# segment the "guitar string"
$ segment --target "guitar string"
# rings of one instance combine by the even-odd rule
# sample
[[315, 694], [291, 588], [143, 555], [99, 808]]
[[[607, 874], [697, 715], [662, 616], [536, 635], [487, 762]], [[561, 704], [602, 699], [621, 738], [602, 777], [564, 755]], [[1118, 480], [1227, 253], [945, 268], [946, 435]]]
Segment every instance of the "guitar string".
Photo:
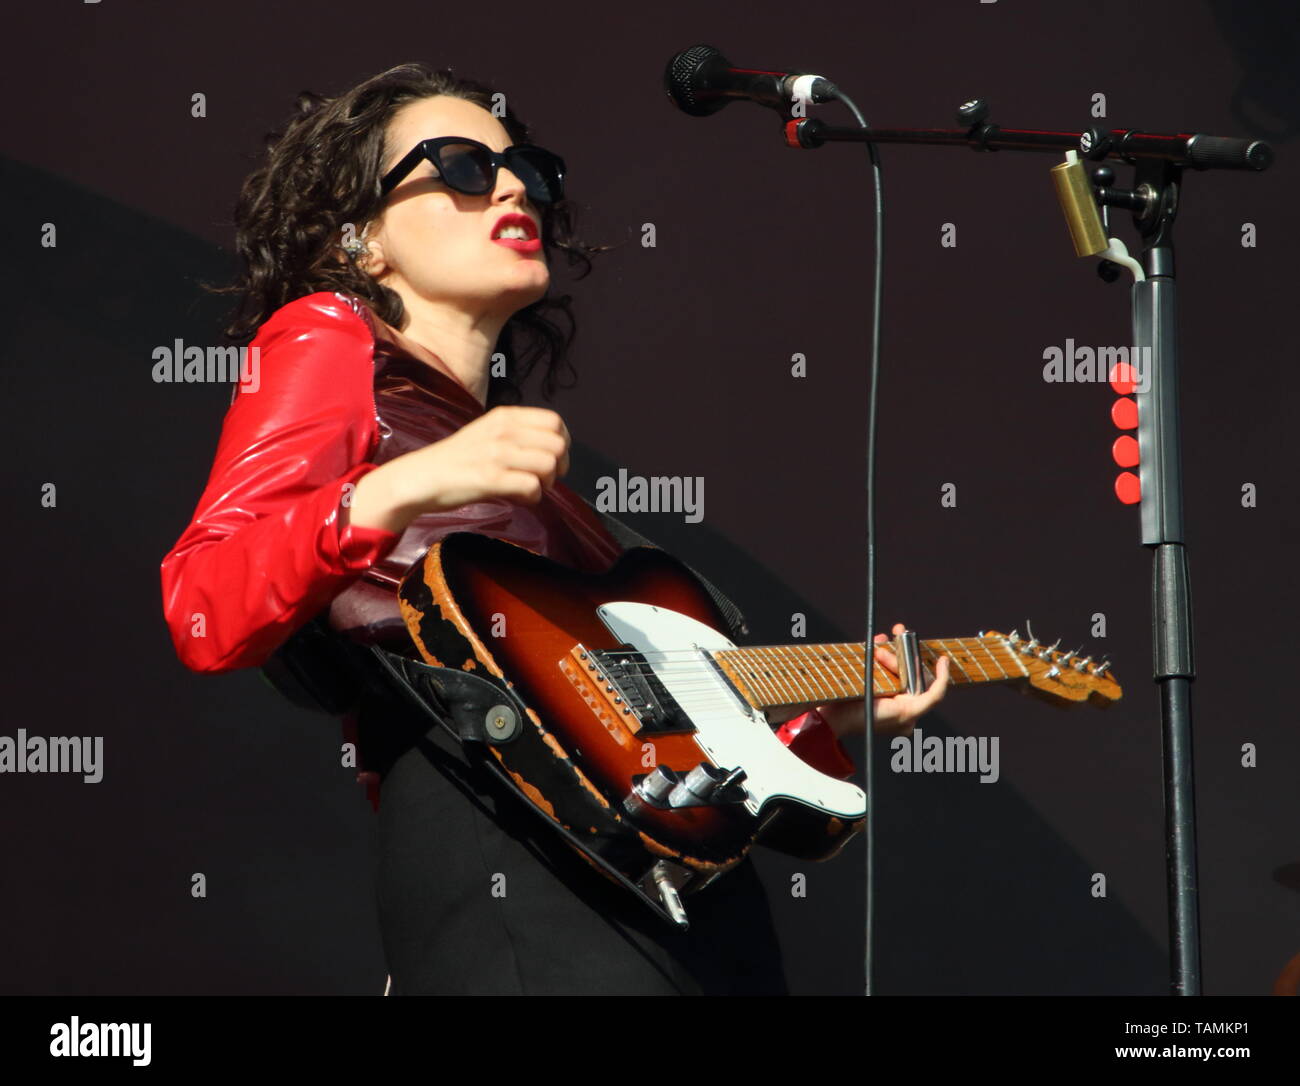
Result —
[[[720, 670], [709, 658], [716, 653], [734, 653], [757, 649], [778, 650], [768, 660], [758, 656], [751, 662], [760, 667], [760, 675], [741, 676], [740, 681], [756, 696], [794, 694], [790, 700], [767, 702], [762, 707], [738, 700], [754, 709], [774, 709], [807, 704], [859, 700], [863, 697], [861, 676], [845, 670], [845, 665], [861, 668], [865, 661], [865, 642], [793, 646], [743, 646], [733, 649], [597, 650], [601, 658], [628, 657], [636, 662], [621, 665], [620, 674], [661, 677], [672, 684], [673, 690], [691, 698], [693, 711], [736, 707], [737, 694], [719, 684]], [[950, 682], [960, 683], [985, 681], [991, 683], [1024, 678], [1026, 674], [1018, 654], [1000, 638], [951, 638], [924, 642], [920, 645], [922, 662], [932, 667], [940, 655], [947, 655], [951, 662]], [[804, 662], [820, 670], [825, 663], [839, 668], [849, 680], [859, 679], [845, 694], [841, 683], [839, 696], [814, 689], [807, 680], [807, 672], [801, 669], [799, 653], [805, 653]], [[893, 696], [905, 692], [901, 679], [878, 659], [873, 659], [873, 696]], [[816, 660], [806, 658], [807, 651], [821, 649], [836, 649], [832, 656], [820, 651]], [[964, 659], [980, 673], [974, 679], [959, 658], [965, 648]], [[990, 675], [979, 662], [982, 655], [1000, 674]], [[953, 643], [960, 647], [955, 652], [930, 649], [930, 643], [946, 647]], [[1010, 673], [997, 656], [1009, 656], [1016, 669]], [[875, 648], [893, 648], [887, 643], [877, 643]], [[827, 674], [820, 681], [839, 681]], [[851, 648], [847, 659], [842, 647]]]
[[[688, 659], [665, 662], [658, 667], [647, 664], [635, 664], [631, 667], [623, 666], [617, 674], [606, 677], [617, 678], [630, 672], [634, 675], [647, 676], [661, 676], [673, 682], [675, 687], [687, 690], [693, 690], [702, 688], [717, 689], [719, 673], [715, 666], [696, 655]], [[775, 677], [769, 674], [753, 680], [750, 685], [770, 687], [773, 691], [780, 692], [780, 687], [797, 692], [794, 686], [807, 683], [795, 676]], [[877, 679], [883, 679], [890, 687], [898, 677], [876, 660]], [[859, 687], [846, 697], [855, 698], [862, 696]], [[621, 653], [620, 655], [636, 656], [636, 653]], [[798, 700], [789, 704], [799, 704]]]
[[[775, 709], [801, 705], [814, 705], [859, 700], [864, 696], [860, 687], [848, 693], [819, 692], [811, 689], [797, 690], [788, 682], [767, 680], [747, 684], [754, 695], [764, 697], [791, 692], [797, 695], [786, 700], [765, 701], [761, 704], [754, 704], [719, 684], [716, 673], [711, 671], [706, 679], [681, 678], [679, 669], [672, 674], [662, 673], [672, 684], [671, 693], [690, 697], [692, 711], [732, 708], [739, 702], [754, 709]], [[873, 686], [873, 697], [892, 697], [906, 692], [901, 685], [896, 689], [889, 689], [898, 677], [886, 672], [885, 677], [890, 680], [888, 686], [879, 683]], [[990, 683], [1011, 681], [1025, 677], [1016, 673], [984, 679]], [[954, 672], [950, 680], [957, 684], [978, 681]], [[809, 698], [800, 694], [813, 694]]]
[[[823, 681], [837, 678], [829, 674], [831, 667], [817, 667], [815, 673], [793, 664], [782, 666], [773, 662], [756, 662], [753, 668], [742, 663], [735, 670], [743, 675], [754, 675], [756, 667], [763, 679], [798, 681], [816, 680], [820, 676]], [[719, 668], [702, 660], [692, 660], [688, 658], [631, 664], [615, 662], [620, 671], [647, 674], [669, 668], [695, 670], [713, 675]], [[995, 658], [990, 658], [990, 662], [1005, 677], [1021, 677], [1020, 671], [1009, 673]], [[877, 658], [874, 662], [875, 669], [891, 675], [898, 675]], [[952, 661], [952, 666], [957, 669], [954, 674], [966, 671], [960, 661]], [[936, 661], [924, 661], [932, 670]], [[837, 665], [843, 670], [843, 663]]]
[[[947, 656], [956, 671], [952, 677], [970, 677], [965, 668], [968, 664], [977, 669], [988, 682], [998, 680], [984, 672], [981, 660], [991, 663], [1000, 673], [1002, 678], [1021, 678], [1024, 674], [1020, 655], [1009, 648], [997, 652], [981, 644], [978, 649], [966, 645], [967, 652], [939, 652], [923, 649], [921, 653], [922, 662], [933, 669], [941, 656]], [[800, 682], [796, 673], [807, 675], [807, 665], [825, 672], [829, 667], [862, 666], [865, 662], [865, 655], [854, 652], [849, 658], [838, 652], [834, 658], [820, 653], [816, 659], [797, 655], [775, 655], [767, 658], [757, 657], [751, 661], [757, 665], [768, 664], [764, 678], [771, 677], [770, 672], [775, 670], [778, 676], [787, 675]], [[659, 660], [663, 666], [680, 666], [689, 662], [702, 670], [713, 671], [703, 660], [703, 656], [743, 651], [767, 646], [747, 646], [740, 650], [714, 650], [684, 649], [640, 651], [632, 650], [597, 650], [601, 658], [630, 657], [646, 661]], [[1082, 669], [1069, 665], [1077, 674], [1092, 676], [1096, 665], [1091, 663], [1088, 668]], [[633, 665], [642, 673], [649, 673], [655, 669], [652, 663]], [[877, 657], [873, 664], [887, 674], [895, 674]], [[1049, 659], [1042, 659], [1043, 663], [1059, 664], [1066, 654], [1059, 654]], [[1008, 659], [1017, 666], [1009, 673], [1002, 661]], [[890, 645], [882, 644], [878, 648], [890, 649]]]
[[[854, 700], [862, 696], [862, 687], [855, 683], [847, 688], [840, 683], [839, 694], [818, 690], [810, 683], [806, 672], [777, 670], [741, 676], [741, 681], [756, 693], [775, 693], [814, 694], [813, 698], [801, 697], [773, 704], [804, 704], [816, 699], [839, 700]], [[619, 675], [661, 676], [672, 681], [675, 688], [688, 692], [700, 689], [718, 689], [718, 669], [693, 653], [692, 657], [682, 660], [662, 662], [658, 667], [646, 662], [620, 668]], [[981, 674], [978, 678], [972, 676], [959, 661], [954, 661], [955, 670], [950, 675], [950, 681], [956, 684], [979, 682], [997, 683], [1025, 678], [1025, 672], [1018, 670], [1010, 672], [989, 652], [989, 659], [999, 674], [990, 675], [970, 656], [966, 662], [974, 664]], [[900, 677], [876, 659], [873, 677], [877, 680], [872, 689], [878, 696], [893, 696], [904, 692]], [[818, 684], [838, 681], [829, 677], [812, 680]], [[638, 656], [635, 652], [606, 653], [606, 655]], [[666, 650], [658, 655], [681, 651], [692, 653], [693, 650]], [[1089, 673], [1079, 671], [1080, 678]]]
[[[669, 661], [657, 667], [647, 664], [625, 666], [609, 678], [617, 678], [630, 673], [641, 676], [660, 676], [672, 682], [675, 688], [690, 692], [699, 689], [718, 689], [718, 669], [701, 659]], [[742, 682], [753, 688], [762, 687], [773, 693], [792, 692], [796, 694], [809, 693], [832, 700], [851, 700], [862, 696], [860, 683], [848, 687], [851, 692], [840, 697], [814, 689], [805, 676], [788, 672], [765, 672], [760, 676], [742, 677]], [[874, 677], [877, 681], [873, 688], [878, 693], [889, 696], [903, 692], [900, 677], [876, 660]], [[1010, 674], [998, 664], [1001, 674], [984, 680], [990, 682], [1021, 678], [1020, 673]], [[951, 675], [954, 682], [973, 681], [962, 670]], [[807, 698], [798, 698], [781, 704], [800, 704], [811, 700]], [[842, 682], [839, 688], [841, 693], [845, 688]], [[632, 652], [620, 655], [637, 655]]]
[[[708, 650], [693, 648], [650, 650], [646, 655], [656, 654], [663, 655], [674, 653], [693, 653], [703, 651], [726, 652], [745, 652], [759, 650], [806, 653], [827, 650], [842, 651], [846, 649], [856, 651], [864, 647], [865, 642], [837, 642], [830, 643], [750, 645]], [[988, 652], [998, 650], [1009, 652], [1000, 641], [983, 641], [976, 639], [949, 638], [945, 639], [928, 639], [920, 643], [921, 651], [935, 652], [931, 645], [939, 642], [957, 644], [964, 648], [980, 648]], [[595, 650], [607, 655], [635, 655], [637, 650]], [[893, 645], [888, 641], [875, 643], [875, 647], [893, 651]]]
[[[717, 666], [706, 661], [704, 656], [722, 652], [731, 653], [773, 650], [768, 660], [758, 656], [751, 662], [760, 666], [761, 676], [749, 671], [747, 685], [767, 688], [767, 693], [813, 693], [815, 697], [827, 697], [810, 687], [806, 664], [822, 670], [824, 664], [838, 669], [848, 678], [856, 677], [845, 669], [850, 663], [855, 670], [865, 664], [865, 642], [851, 643], [836, 642], [801, 646], [779, 645], [743, 646], [737, 649], [705, 650], [694, 648], [641, 651], [631, 650], [600, 650], [602, 659], [629, 657], [637, 661], [629, 668], [625, 663], [621, 669], [623, 674], [672, 676], [676, 684], [686, 689], [716, 686]], [[976, 681], [966, 669], [967, 663], [975, 668], [984, 682], [997, 682], [1024, 677], [1025, 673], [1018, 654], [999, 637], [930, 639], [920, 645], [922, 661], [932, 669], [940, 655], [948, 655], [954, 669], [950, 678], [957, 683]], [[893, 695], [903, 691], [891, 689], [899, 677], [877, 658], [873, 662], [874, 691]], [[852, 684], [851, 693], [838, 700], [850, 700], [861, 696], [861, 683]], [[1000, 674], [990, 675], [981, 662], [981, 656]], [[998, 656], [1002, 655], [1016, 666], [1009, 672]], [[836, 676], [824, 676], [813, 681], [838, 681]], [[875, 648], [893, 648], [887, 643], [875, 643]], [[1082, 678], [1092, 672], [1074, 668]], [[940, 645], [945, 651], [933, 650], [930, 645]], [[699, 673], [700, 679], [690, 677], [689, 672]], [[809, 699], [783, 703], [800, 704]], [[816, 660], [807, 656], [810, 651], [816, 654]], [[957, 647], [955, 652], [948, 647], [953, 642]]]
[[[845, 668], [851, 666], [856, 669], [865, 663], [865, 654], [820, 655], [815, 659], [796, 655], [754, 656], [736, 661], [736, 668], [752, 675], [754, 666], [759, 668], [765, 678], [777, 681], [803, 681], [810, 676], [809, 668], [824, 675], [835, 668], [846, 674]], [[712, 672], [716, 669], [705, 661], [705, 656], [716, 656], [711, 650], [657, 650], [642, 652], [621, 650], [600, 652], [600, 657], [628, 671], [628, 659], [635, 661], [630, 665], [634, 671], [647, 675], [658, 667], [686, 667]], [[978, 654], [969, 651], [964, 654], [945, 653], [959, 673], [966, 674], [966, 664], [972, 665], [987, 677]], [[986, 651], [982, 657], [1006, 678], [1010, 676], [996, 653]], [[932, 669], [941, 654], [923, 652], [922, 661]], [[885, 674], [896, 674], [877, 656], [872, 663]], [[1018, 678], [1022, 671], [1018, 666], [1014, 673]]]
[[[752, 658], [752, 664], [762, 668], [763, 679], [777, 682], [805, 682], [810, 666], [824, 673], [834, 666], [842, 671], [848, 664], [856, 668], [865, 664], [865, 654], [853, 653], [850, 658], [839, 653], [833, 658], [822, 653], [815, 659], [793, 655]], [[679, 650], [655, 650], [644, 652], [622, 650], [600, 651], [601, 659], [629, 657], [647, 663], [633, 663], [632, 669], [639, 674], [649, 674], [658, 669], [649, 661], [658, 660], [661, 667], [691, 668], [712, 674], [716, 669], [704, 660], [705, 655], [714, 655], [714, 650], [683, 649]], [[958, 672], [966, 674], [964, 663], [952, 653], [922, 652], [922, 660], [927, 666], [934, 667], [940, 655], [947, 655]], [[1009, 674], [994, 652], [985, 649], [983, 656], [1005, 677], [1022, 677], [1020, 669]], [[984, 672], [975, 652], [969, 651], [964, 656], [965, 662]], [[877, 657], [873, 665], [885, 675], [896, 675]], [[740, 662], [738, 669], [745, 668], [747, 664]], [[624, 662], [622, 668], [625, 672], [629, 669]], [[730, 653], [737, 650], [721, 650]]]
[[[691, 648], [641, 651], [635, 650], [596, 650], [602, 657], [633, 656], [664, 658], [671, 656], [694, 656], [703, 652], [720, 653], [755, 652], [764, 650], [787, 654], [784, 658], [794, 662], [802, 660], [826, 662], [829, 658], [824, 649], [831, 649], [837, 657], [844, 658], [844, 647], [848, 647], [851, 662], [857, 665], [865, 656], [865, 652], [858, 649], [865, 643], [830, 643], [826, 645], [791, 646], [781, 645], [749, 645], [731, 649], [705, 649]], [[965, 648], [968, 655], [978, 651], [995, 658], [998, 653], [1015, 656], [1014, 651], [996, 643], [991, 646], [982, 642], [967, 642], [952, 637], [943, 643], [956, 642], [959, 646], [958, 652]], [[933, 661], [942, 655], [954, 656], [952, 650], [937, 651], [924, 642], [919, 649], [923, 657]], [[894, 652], [893, 646], [887, 642], [876, 643], [876, 648]], [[808, 656], [809, 651], [816, 654], [816, 661]]]
[[[706, 660], [707, 651], [695, 649], [657, 650], [641, 653], [631, 650], [602, 651], [602, 657], [630, 657], [638, 659], [630, 668], [624, 665], [622, 674], [661, 676], [672, 683], [675, 690], [695, 697], [700, 690], [718, 694], [710, 703], [707, 699], [699, 704], [734, 705], [734, 695], [718, 685], [718, 669]], [[755, 693], [778, 694], [792, 693], [796, 696], [790, 700], [769, 703], [769, 707], [796, 705], [816, 702], [857, 700], [863, 696], [861, 686], [854, 682], [846, 694], [840, 685], [838, 694], [813, 689], [802, 675], [778, 667], [775, 674], [766, 670], [761, 677], [751, 675], [745, 684]], [[972, 650], [967, 652], [967, 662], [975, 664], [986, 682], [997, 682], [1023, 678], [1023, 672], [1008, 673], [988, 644], [973, 639], [964, 646], [969, 650], [981, 649], [1000, 674], [991, 677], [978, 662]], [[873, 696], [893, 696], [904, 692], [899, 677], [877, 659], [873, 671]], [[974, 681], [959, 661], [953, 660], [957, 669], [950, 678], [957, 683]], [[656, 656], [662, 660], [659, 667], [640, 661]], [[927, 651], [930, 663], [937, 659], [937, 653]], [[857, 676], [846, 671], [845, 676], [851, 680]], [[994, 647], [1004, 649], [1000, 642], [992, 642]], [[779, 657], [768, 662], [780, 665]], [[795, 660], [789, 660], [786, 667], [794, 666]], [[762, 648], [767, 646], [747, 646], [744, 648]], [[664, 658], [677, 655], [676, 660]], [[813, 694], [811, 698], [798, 695]]]

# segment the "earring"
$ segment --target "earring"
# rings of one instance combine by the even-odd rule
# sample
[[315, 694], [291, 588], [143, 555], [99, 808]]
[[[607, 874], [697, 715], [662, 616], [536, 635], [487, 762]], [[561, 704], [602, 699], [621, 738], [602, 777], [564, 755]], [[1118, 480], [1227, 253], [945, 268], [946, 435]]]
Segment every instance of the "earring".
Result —
[[363, 230], [360, 238], [354, 237], [340, 247], [348, 256], [355, 260], [359, 259], [362, 255], [367, 253], [368, 249], [366, 236], [369, 230]]

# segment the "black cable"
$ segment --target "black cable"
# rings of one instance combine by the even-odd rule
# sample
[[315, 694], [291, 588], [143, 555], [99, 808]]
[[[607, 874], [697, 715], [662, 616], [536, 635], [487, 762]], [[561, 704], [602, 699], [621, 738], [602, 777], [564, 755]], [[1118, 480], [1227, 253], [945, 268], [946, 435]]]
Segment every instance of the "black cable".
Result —
[[[867, 521], [866, 650], [864, 654], [864, 712], [866, 725], [864, 739], [864, 790], [866, 799], [865, 846], [865, 896], [864, 995], [874, 995], [875, 881], [874, 877], [876, 828], [874, 732], [874, 647], [876, 570], [875, 559], [875, 465], [877, 401], [882, 312], [883, 262], [883, 199], [881, 165], [874, 144], [866, 141], [865, 146], [872, 164], [875, 198], [875, 240], [873, 314], [870, 371], [869, 402], [867, 414], [866, 515]], [[837, 96], [851, 112], [863, 131], [869, 127], [858, 108], [848, 96], [836, 88]]]

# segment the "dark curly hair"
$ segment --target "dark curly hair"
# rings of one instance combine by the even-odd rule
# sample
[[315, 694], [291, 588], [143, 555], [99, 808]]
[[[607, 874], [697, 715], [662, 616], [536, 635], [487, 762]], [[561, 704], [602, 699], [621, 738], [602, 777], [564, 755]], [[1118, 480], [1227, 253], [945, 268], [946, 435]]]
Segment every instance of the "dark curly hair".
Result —
[[[378, 188], [383, 163], [398, 149], [387, 146], [388, 122], [405, 103], [440, 95], [458, 97], [482, 106], [500, 119], [513, 143], [529, 142], [529, 129], [507, 106], [502, 117], [493, 107], [504, 98], [485, 85], [418, 62], [393, 67], [330, 99], [306, 90], [297, 97], [297, 112], [281, 132], [268, 133], [265, 163], [246, 178], [235, 206], [236, 250], [244, 269], [232, 285], [203, 287], [213, 293], [241, 296], [224, 332], [231, 342], [246, 346], [273, 312], [294, 299], [319, 291], [340, 291], [364, 299], [381, 319], [401, 331], [407, 316], [400, 296], [371, 277], [351, 259], [339, 260], [341, 236], [349, 223], [357, 236], [384, 207]], [[538, 363], [544, 364], [543, 396], [551, 400], [557, 388], [573, 387], [577, 376], [566, 356], [576, 331], [570, 296], [546, 296], [513, 314], [503, 327], [495, 348], [505, 356], [507, 376], [491, 376], [487, 406], [520, 401], [521, 387]], [[544, 250], [564, 252], [570, 265], [581, 265], [580, 279], [591, 271], [590, 256], [612, 247], [587, 245], [574, 237], [574, 209], [567, 200], [540, 206]], [[562, 384], [558, 376], [566, 370], [572, 379]]]

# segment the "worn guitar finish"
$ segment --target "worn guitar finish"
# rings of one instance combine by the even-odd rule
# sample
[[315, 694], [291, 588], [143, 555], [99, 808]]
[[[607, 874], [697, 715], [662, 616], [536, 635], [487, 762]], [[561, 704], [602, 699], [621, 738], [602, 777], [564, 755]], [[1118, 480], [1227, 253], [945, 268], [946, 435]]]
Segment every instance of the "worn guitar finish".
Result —
[[[434, 544], [403, 581], [399, 597], [404, 619], [423, 661], [435, 668], [466, 672], [492, 684], [482, 745], [527, 799], [568, 833], [608, 876], [611, 866], [684, 927], [678, 890], [695, 891], [739, 862], [756, 840], [809, 859], [830, 858], [863, 824], [866, 797], [855, 784], [834, 779], [803, 762], [776, 737], [762, 710], [861, 698], [864, 690], [865, 644], [738, 647], [721, 633], [727, 624], [710, 595], [683, 564], [656, 547], [631, 547], [605, 575], [575, 571], [515, 545], [473, 533], [457, 532]], [[921, 663], [931, 666], [941, 653], [951, 656], [953, 684], [1021, 680], [1067, 701], [1116, 699], [1121, 691], [1105, 669], [998, 633], [920, 644]], [[877, 697], [901, 692], [903, 681], [876, 662], [872, 684]]]

